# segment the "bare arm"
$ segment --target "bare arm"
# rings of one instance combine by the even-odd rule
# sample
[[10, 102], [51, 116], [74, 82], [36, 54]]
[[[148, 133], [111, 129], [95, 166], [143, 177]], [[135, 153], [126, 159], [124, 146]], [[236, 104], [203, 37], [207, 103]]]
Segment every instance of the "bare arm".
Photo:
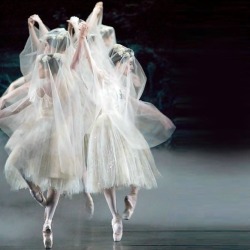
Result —
[[88, 23], [89, 30], [91, 30], [95, 27], [97, 26], [98, 22], [98, 20], [102, 17], [103, 13], [103, 2], [97, 2], [93, 10], [89, 19], [87, 21], [87, 25]]
[[71, 36], [72, 37], [77, 40], [78, 40], [79, 34], [79, 18], [74, 16], [72, 16], [68, 21], [67, 19], [68, 25], [68, 30]]
[[7, 90], [7, 93], [10, 93], [11, 92], [25, 83], [25, 79], [24, 76], [23, 76], [19, 78], [10, 84]]
[[76, 68], [80, 61], [80, 59], [84, 51], [85, 58], [86, 58], [91, 69], [93, 72], [93, 68], [95, 65], [94, 61], [91, 56], [91, 55], [86, 38], [88, 31], [88, 27], [86, 23], [84, 22], [80, 24], [80, 29], [79, 40], [78, 45], [75, 52], [71, 66], [72, 69], [76, 69]]
[[12, 115], [18, 113], [25, 108], [30, 105], [31, 101], [30, 103], [29, 99], [25, 99], [23, 102], [16, 107], [14, 108], [16, 109], [6, 109], [0, 110], [0, 118], [4, 118]]
[[12, 91], [21, 86], [29, 81], [31, 77], [31, 73], [28, 74], [19, 78], [13, 82], [12, 82], [8, 88], [6, 93], [12, 92]]
[[35, 14], [31, 16], [31, 17], [34, 21], [38, 23], [39, 27], [39, 30], [42, 36], [48, 33], [49, 31], [45, 25], [44, 24], [40, 17], [37, 15]]
[[30, 16], [28, 19], [28, 25], [29, 31], [32, 41], [35, 46], [36, 50], [39, 47], [40, 43], [40, 42], [35, 30], [35, 22], [37, 22], [39, 26], [39, 31], [41, 36], [42, 36], [48, 33], [48, 29], [47, 28], [43, 23], [39, 16], [35, 14], [35, 15]]
[[29, 17], [28, 20], [28, 25], [29, 33], [31, 37], [31, 39], [36, 49], [39, 47], [40, 42], [35, 31], [35, 26], [34, 28], [35, 21], [31, 18], [33, 17]]
[[2, 109], [7, 101], [14, 97], [19, 95], [20, 94], [21, 94], [27, 89], [29, 84], [27, 83], [24, 84], [20, 87], [10, 92], [3, 96], [0, 100], [0, 109]]

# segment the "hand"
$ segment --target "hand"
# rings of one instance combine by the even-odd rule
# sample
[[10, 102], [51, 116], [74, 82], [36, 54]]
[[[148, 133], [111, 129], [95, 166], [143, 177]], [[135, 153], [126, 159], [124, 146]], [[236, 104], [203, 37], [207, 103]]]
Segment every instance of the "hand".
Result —
[[35, 22], [30, 16], [28, 19], [28, 24], [29, 28], [33, 28], [35, 23]]
[[41, 18], [36, 14], [33, 15], [29, 18], [32, 18], [35, 22], [39, 23], [38, 24], [42, 22]]
[[88, 32], [88, 26], [86, 22], [84, 21], [82, 21], [79, 25], [80, 36], [81, 38], [85, 38], [87, 36]]
[[72, 23], [74, 23], [78, 24], [79, 22], [79, 18], [75, 16], [72, 16], [69, 21]]
[[73, 16], [68, 20], [67, 21], [69, 24], [70, 25], [73, 27], [74, 27], [78, 26], [79, 22], [79, 18], [75, 16]]
[[3, 97], [1, 98], [0, 99], [0, 111], [5, 105], [5, 103], [6, 101], [4, 97]]
[[11, 92], [15, 89], [14, 85], [10, 85], [8, 88], [6, 94], [7, 92], [7, 94]]
[[98, 2], [98, 4], [97, 2], [94, 8], [93, 11], [98, 17], [99, 13], [100, 15], [103, 10], [103, 2]]

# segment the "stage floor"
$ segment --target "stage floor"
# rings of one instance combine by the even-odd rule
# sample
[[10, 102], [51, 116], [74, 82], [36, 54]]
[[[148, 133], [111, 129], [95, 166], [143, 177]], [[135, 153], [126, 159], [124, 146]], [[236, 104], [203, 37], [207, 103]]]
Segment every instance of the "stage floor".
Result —
[[[69, 232], [64, 238], [60, 237], [56, 237], [57, 233], [54, 233], [55, 237], [53, 249], [68, 250], [150, 250], [156, 250], [167, 249], [180, 250], [184, 249], [207, 250], [213, 249], [232, 250], [245, 250], [250, 249], [250, 232], [244, 231], [174, 231], [166, 230], [158, 228], [150, 229], [145, 228], [145, 226], [136, 226], [135, 230], [133, 226], [129, 226], [125, 229], [122, 241], [117, 243], [112, 242], [111, 228], [108, 225], [104, 226], [101, 224], [96, 223], [93, 225], [75, 232], [76, 231]], [[26, 250], [43, 250], [42, 240], [37, 235], [29, 240], [15, 242], [15, 244], [9, 244], [5, 246], [1, 246], [0, 249], [13, 250], [19, 249]], [[60, 228], [56, 227], [54, 229], [60, 230]]]
[[[112, 238], [111, 215], [103, 195], [94, 195], [95, 211], [92, 221], [88, 221], [86, 212], [84, 208], [84, 200], [83, 195], [75, 195], [70, 199], [62, 196], [53, 221], [54, 245], [53, 249], [64, 250], [121, 250], [196, 249], [207, 250], [212, 249], [239, 250], [250, 249], [250, 153], [248, 149], [243, 150], [229, 149], [193, 149], [189, 148], [174, 150], [166, 148], [159, 148], [153, 150], [156, 163], [162, 175], [158, 182], [158, 188], [151, 190], [140, 190], [137, 205], [134, 215], [130, 221], [124, 221], [124, 232], [122, 242], [114, 243]], [[27, 190], [11, 191], [10, 187], [6, 181], [3, 172], [4, 166], [7, 156], [4, 148], [7, 138], [0, 134], [0, 163], [1, 167], [0, 182], [0, 250], [16, 249], [25, 250], [43, 250], [42, 240], [43, 208], [34, 201]], [[122, 213], [124, 206], [123, 199], [129, 190], [118, 190], [117, 195], [118, 212]]]

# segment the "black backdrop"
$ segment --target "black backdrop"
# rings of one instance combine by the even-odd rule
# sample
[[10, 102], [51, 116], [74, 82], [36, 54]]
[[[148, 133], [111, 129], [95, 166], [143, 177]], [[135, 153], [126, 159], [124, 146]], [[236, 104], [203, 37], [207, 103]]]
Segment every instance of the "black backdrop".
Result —
[[[250, 4], [248, 0], [206, 1], [182, 0], [178, 1], [150, 0], [127, 1], [105, 0], [104, 5], [104, 18], [103, 23], [115, 27], [118, 42], [133, 48], [148, 77], [148, 82], [143, 99], [154, 103], [162, 112], [171, 117], [177, 126], [177, 130], [172, 141], [172, 145], [224, 145], [237, 146], [250, 144], [250, 80], [249, 76], [250, 54], [249, 36], [250, 32]], [[67, 1], [50, 0], [36, 1], [1, 0], [0, 6], [1, 36], [0, 42], [1, 48], [1, 74], [0, 83], [2, 93], [10, 81], [21, 75], [18, 69], [18, 54], [23, 47], [28, 35], [27, 24], [27, 18], [33, 14], [39, 14], [47, 26], [52, 29], [64, 25], [66, 20], [74, 14], [86, 20], [96, 1], [77, 0]]]

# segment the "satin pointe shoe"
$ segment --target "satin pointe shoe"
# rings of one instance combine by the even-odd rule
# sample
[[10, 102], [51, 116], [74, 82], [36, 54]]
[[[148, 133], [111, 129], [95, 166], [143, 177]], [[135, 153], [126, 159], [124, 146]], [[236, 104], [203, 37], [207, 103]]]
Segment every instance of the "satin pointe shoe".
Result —
[[123, 213], [123, 219], [125, 220], [129, 220], [134, 212], [134, 211], [136, 205], [137, 199], [137, 195], [126, 195], [124, 201], [125, 205], [125, 209]]
[[85, 193], [85, 209], [88, 214], [88, 219], [91, 220], [93, 216], [94, 212], [94, 203], [92, 197], [89, 193]]
[[47, 201], [42, 192], [40, 188], [40, 187], [37, 186], [37, 187], [30, 189], [30, 193], [31, 195], [41, 206], [46, 207], [47, 203]]
[[118, 215], [114, 218], [113, 218], [111, 222], [113, 231], [113, 239], [116, 243], [117, 242], [121, 241], [123, 233], [123, 229], [122, 218]]
[[53, 245], [53, 235], [51, 225], [51, 221], [49, 222], [45, 222], [43, 226], [43, 241], [45, 249], [51, 249]]

